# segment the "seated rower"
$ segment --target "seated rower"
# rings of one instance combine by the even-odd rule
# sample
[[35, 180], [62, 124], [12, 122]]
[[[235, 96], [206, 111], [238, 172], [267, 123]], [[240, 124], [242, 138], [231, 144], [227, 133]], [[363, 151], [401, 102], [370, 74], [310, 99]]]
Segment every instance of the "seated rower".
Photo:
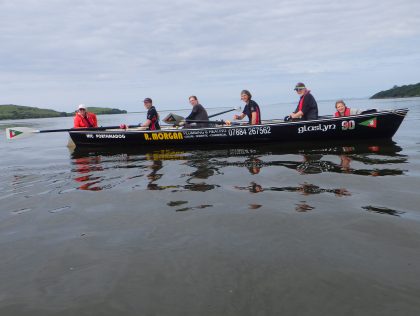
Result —
[[76, 112], [74, 119], [74, 128], [93, 128], [98, 127], [97, 122], [97, 118], [95, 114], [90, 112], [87, 112], [86, 106], [84, 104], [80, 104], [77, 111]]
[[141, 124], [138, 125], [141, 127], [145, 127], [149, 130], [160, 130], [159, 119], [159, 115], [157, 111], [153, 105], [152, 100], [151, 98], [145, 98], [144, 101], [144, 105], [147, 110], [147, 118], [145, 122]]
[[[189, 96], [189, 101], [193, 108], [192, 109], [191, 113], [185, 119], [186, 123], [184, 124], [184, 128], [198, 128], [209, 127], [209, 124], [204, 121], [209, 121], [209, 118], [207, 112], [204, 107], [200, 104], [196, 96]], [[197, 122], [188, 122], [190, 121], [199, 121]]]
[[343, 100], [338, 100], [335, 105], [336, 110], [337, 110], [335, 114], [333, 115], [336, 117], [340, 117], [353, 115], [360, 114], [361, 111], [357, 109], [352, 109], [348, 108]]
[[251, 125], [261, 124], [261, 115], [259, 106], [255, 101], [251, 100], [252, 96], [250, 92], [247, 90], [242, 90], [241, 95], [241, 100], [246, 104], [244, 109], [242, 113], [239, 115], [234, 115], [234, 119], [237, 120], [241, 120], [246, 116], [248, 116], [250, 126]]
[[318, 119], [318, 108], [317, 103], [315, 99], [310, 92], [303, 83], [299, 82], [296, 85], [294, 89], [300, 97], [298, 105], [295, 111], [289, 115], [289, 119], [294, 120], [313, 120]]
[[[147, 118], [145, 122], [138, 125], [140, 127], [146, 128], [148, 130], [160, 130], [159, 119], [159, 115], [152, 103], [153, 102], [151, 98], [145, 98], [143, 102], [145, 107], [148, 111], [147, 112]], [[122, 129], [126, 129], [129, 127], [125, 124], [121, 124], [120, 127]]]

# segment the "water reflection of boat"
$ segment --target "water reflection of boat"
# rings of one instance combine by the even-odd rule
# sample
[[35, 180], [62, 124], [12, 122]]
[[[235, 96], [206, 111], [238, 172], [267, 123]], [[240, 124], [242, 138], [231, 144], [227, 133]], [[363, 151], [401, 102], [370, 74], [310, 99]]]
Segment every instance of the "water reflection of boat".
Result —
[[149, 182], [147, 186], [148, 190], [158, 190], [160, 189], [158, 185], [156, 183], [162, 176], [162, 174], [158, 172], [163, 168], [162, 160], [152, 160], [152, 164], [147, 167], [152, 171], [146, 175]]
[[343, 188], [324, 189], [316, 185], [305, 182], [298, 186], [292, 187], [272, 187], [265, 189], [267, 190], [274, 191], [297, 192], [305, 196], [310, 195], [324, 193], [331, 193], [339, 197], [346, 196], [350, 196], [351, 194], [347, 189]]
[[354, 154], [376, 153], [379, 155], [394, 155], [402, 150], [394, 141], [388, 140], [368, 140], [366, 141], [331, 141], [326, 144], [323, 142], [303, 142], [282, 144], [260, 144], [256, 145], [250, 144], [226, 145], [221, 144], [217, 145], [209, 145], [205, 148], [195, 146], [169, 147], [165, 149], [153, 148], [129, 148], [117, 147], [101, 148], [83, 147], [70, 149], [73, 158], [82, 157], [89, 155], [103, 155], [107, 156], [120, 155], [142, 155], [153, 160], [187, 160], [191, 158], [195, 158], [208, 159], [214, 157], [227, 157], [259, 155], [311, 154], [321, 154], [325, 155], [332, 154], [345, 154], [349, 153]]
[[235, 186], [236, 189], [240, 190], [244, 190], [248, 191], [252, 193], [259, 193], [264, 191], [263, 187], [255, 182], [251, 182], [249, 186]]
[[[92, 168], [97, 168], [96, 158], [105, 162], [104, 168], [134, 168], [139, 171], [127, 178], [128, 180], [138, 178], [147, 179], [146, 188], [150, 190], [198, 191], [203, 192], [218, 188], [221, 184], [210, 179], [225, 172], [224, 168], [245, 168], [246, 174], [256, 176], [265, 168], [279, 167], [294, 170], [300, 174], [337, 173], [344, 173], [366, 176], [378, 176], [401, 175], [406, 171], [400, 166], [407, 161], [407, 157], [399, 153], [401, 149], [397, 144], [391, 141], [372, 141], [366, 142], [332, 143], [328, 146], [318, 143], [305, 144], [304, 146], [294, 145], [287, 148], [275, 145], [253, 146], [248, 145], [228, 146], [213, 146], [207, 149], [201, 149], [187, 148], [143, 150], [123, 148], [100, 149], [76, 148], [72, 153], [75, 165], [80, 158], [91, 162]], [[268, 188], [261, 186], [257, 190], [252, 183], [245, 189], [256, 193], [266, 190], [301, 190], [302, 194], [313, 191], [326, 192], [323, 188], [316, 189], [306, 185], [307, 189], [297, 188]], [[180, 169], [178, 181], [168, 181], [162, 178], [165, 174], [163, 167], [167, 165], [165, 161], [181, 162], [181, 164], [170, 163], [171, 167]], [[85, 182], [100, 185], [92, 181], [101, 181], [89, 173], [89, 178]], [[341, 188], [336, 188], [330, 192], [339, 195]], [[78, 176], [83, 176], [80, 171]]]
[[103, 170], [100, 164], [101, 159], [100, 156], [86, 156], [84, 157], [79, 157], [74, 159], [73, 161], [75, 168], [72, 170], [75, 174], [74, 180], [80, 184], [79, 189], [82, 190], [98, 191], [102, 190], [101, 186], [97, 185], [101, 182], [101, 177], [95, 176], [92, 173]]

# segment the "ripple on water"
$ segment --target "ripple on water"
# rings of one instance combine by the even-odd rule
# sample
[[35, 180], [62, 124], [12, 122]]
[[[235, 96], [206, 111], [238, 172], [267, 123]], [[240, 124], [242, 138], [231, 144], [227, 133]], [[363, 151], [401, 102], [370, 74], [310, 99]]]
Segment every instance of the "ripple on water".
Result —
[[64, 206], [62, 207], [57, 208], [50, 210], [47, 211], [50, 213], [58, 213], [69, 210], [72, 207], [70, 206]]
[[186, 204], [189, 202], [187, 201], [171, 201], [167, 203], [167, 205], [172, 207], [177, 206], [184, 204]]
[[[204, 209], [209, 207], [213, 207], [213, 205], [203, 204], [204, 205], [200, 205], [194, 206], [181, 208], [174, 210], [177, 212], [181, 212], [198, 209]], [[167, 205], [171, 207], [178, 207], [184, 204], [186, 204], [189, 202], [187, 201], [172, 201], [167, 203]]]
[[401, 215], [406, 213], [406, 212], [388, 208], [387, 207], [377, 206], [367, 205], [369, 206], [363, 206], [362, 209], [364, 209], [369, 212], [372, 212], [380, 214], [384, 214], [388, 215], [395, 216], [399, 217]]
[[26, 167], [27, 168], [19, 167], [13, 169], [8, 168], [6, 172], [2, 174], [2, 180], [1, 178], [2, 185], [1, 190], [3, 194], [0, 196], [0, 200], [3, 199], [10, 198], [17, 195], [27, 198], [35, 196], [46, 195], [54, 193], [59, 193], [70, 184], [72, 184], [71, 178], [71, 174], [68, 169], [68, 165], [53, 165], [55, 166], [44, 167], [39, 169]]
[[30, 208], [21, 208], [23, 209], [14, 210], [9, 213], [13, 214], [18, 215], [26, 213], [32, 211], [32, 209]]

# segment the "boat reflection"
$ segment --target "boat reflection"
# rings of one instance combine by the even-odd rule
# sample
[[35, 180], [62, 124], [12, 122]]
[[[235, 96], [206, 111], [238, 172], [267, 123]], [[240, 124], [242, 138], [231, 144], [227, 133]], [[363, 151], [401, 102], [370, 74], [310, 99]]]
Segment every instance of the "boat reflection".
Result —
[[215, 166], [210, 163], [206, 155], [202, 155], [198, 153], [189, 159], [185, 161], [185, 165], [189, 167], [195, 171], [188, 173], [182, 175], [187, 177], [186, 182], [187, 183], [183, 188], [190, 191], [194, 191], [205, 192], [221, 186], [216, 184], [207, 183], [206, 179], [207, 180], [216, 174], [219, 174], [219, 169]]
[[380, 214], [384, 214], [394, 216], [396, 216], [398, 217], [406, 212], [402, 211], [396, 210], [381, 206], [376, 206], [368, 205], [361, 208], [369, 212], [372, 212]]
[[102, 171], [103, 169], [100, 164], [101, 160], [101, 156], [88, 156], [86, 157], [78, 157], [73, 160], [74, 167], [72, 171], [75, 175], [74, 180], [79, 183], [78, 189], [82, 190], [97, 191], [102, 190], [102, 186], [97, 185], [101, 183], [102, 177], [95, 175], [98, 171]]
[[260, 173], [261, 168], [263, 163], [258, 157], [252, 156], [245, 160], [245, 164], [247, 167], [248, 171], [252, 174], [256, 174]]
[[338, 197], [347, 196], [351, 196], [351, 194], [347, 189], [343, 188], [338, 188], [328, 189], [322, 188], [316, 185], [308, 183], [304, 182], [306, 183], [301, 184], [298, 186], [292, 187], [294, 186], [288, 187], [271, 187], [266, 189], [266, 190], [277, 191], [292, 192], [296, 192], [301, 194], [305, 196], [316, 194], [325, 193], [331, 193]]
[[146, 176], [149, 181], [147, 185], [147, 189], [150, 190], [158, 190], [162, 189], [155, 183], [164, 175], [161, 173], [157, 173], [162, 169], [163, 165], [162, 160], [152, 160], [152, 164], [148, 166], [149, 170], [151, 170], [151, 172], [146, 175]]
[[251, 182], [250, 185], [246, 186], [235, 186], [236, 189], [241, 190], [245, 190], [250, 192], [251, 193], [259, 193], [264, 191], [264, 189], [261, 185], [254, 182]]
[[302, 202], [296, 204], [295, 211], [299, 212], [300, 213], [305, 213], [310, 211], [316, 208], [315, 207], [311, 206], [304, 201], [300, 201]]
[[[407, 161], [407, 156], [400, 154], [401, 148], [392, 141], [365, 142], [327, 145], [314, 143], [296, 146], [272, 145], [257, 146], [245, 145], [230, 147], [220, 145], [206, 149], [187, 148], [134, 150], [121, 148], [113, 150], [77, 148], [71, 153], [73, 168], [73, 178], [78, 184], [78, 189], [95, 191], [129, 186], [134, 190], [170, 190], [174, 192], [187, 191], [205, 192], [221, 188], [229, 177], [224, 174], [234, 172], [237, 176], [237, 185], [231, 185], [236, 189], [256, 193], [271, 191], [297, 192], [303, 195], [331, 193], [337, 196], [350, 196], [350, 192], [344, 188], [322, 188], [322, 184], [305, 182], [299, 185], [277, 187], [264, 185], [266, 179], [262, 171], [266, 168], [284, 168], [288, 170], [295, 170], [298, 175], [313, 175], [323, 173], [337, 173], [364, 176], [391, 176], [402, 175], [407, 171], [402, 168]], [[240, 168], [247, 172], [239, 172], [231, 168]]]
[[[399, 154], [402, 148], [392, 143], [382, 143], [382, 147], [378, 144], [373, 146], [362, 146], [358, 145], [350, 146], [324, 148], [324, 152], [320, 149], [312, 150], [301, 150], [302, 162], [290, 161], [278, 161], [271, 163], [274, 165], [280, 165], [297, 171], [301, 174], [316, 174], [325, 172], [334, 173], [345, 173], [366, 176], [389, 176], [402, 175], [407, 171], [399, 167], [395, 167], [396, 164], [403, 164], [407, 162], [407, 156]], [[352, 166], [355, 162], [359, 166]]]
[[[255, 175], [259, 174], [262, 166], [262, 161], [257, 157], [253, 155], [250, 155], [244, 162], [244, 164], [248, 170], [251, 175]], [[238, 190], [245, 190], [250, 192], [251, 193], [260, 193], [264, 191], [263, 187], [259, 184], [254, 181], [251, 181], [249, 185], [249, 186], [244, 187], [238, 186], [233, 187]], [[248, 205], [249, 209], [253, 209], [253, 210], [261, 208], [263, 206], [260, 204], [252, 203]]]

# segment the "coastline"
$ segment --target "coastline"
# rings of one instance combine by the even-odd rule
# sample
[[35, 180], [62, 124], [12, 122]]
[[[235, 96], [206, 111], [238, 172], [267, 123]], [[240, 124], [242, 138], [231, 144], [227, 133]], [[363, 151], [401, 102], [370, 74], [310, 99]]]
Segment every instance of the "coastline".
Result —
[[[39, 108], [35, 107], [25, 106], [10, 104], [0, 105], [0, 120], [11, 120], [34, 119], [46, 118], [63, 117], [73, 117], [75, 112], [62, 112], [50, 109]], [[114, 108], [89, 107], [89, 111], [95, 113], [96, 115], [111, 114], [126, 114], [127, 111]]]

